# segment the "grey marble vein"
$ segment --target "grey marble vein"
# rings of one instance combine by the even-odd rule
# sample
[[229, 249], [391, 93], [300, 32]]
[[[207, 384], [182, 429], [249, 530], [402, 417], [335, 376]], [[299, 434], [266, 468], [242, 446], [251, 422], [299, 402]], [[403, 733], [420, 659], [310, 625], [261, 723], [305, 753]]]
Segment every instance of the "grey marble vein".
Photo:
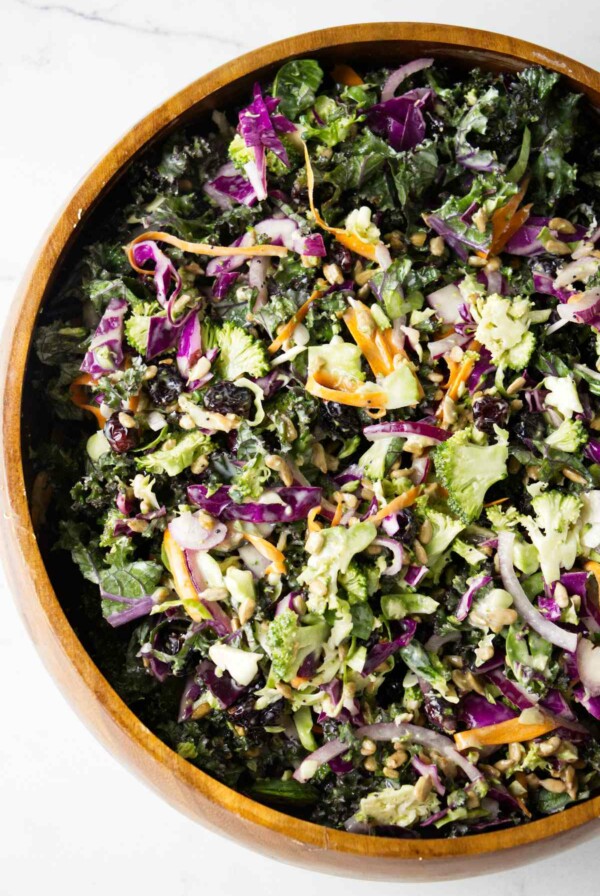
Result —
[[26, 0], [13, 0], [20, 6], [31, 11], [58, 13], [92, 23], [98, 23], [110, 27], [131, 31], [135, 33], [171, 38], [182, 38], [204, 41], [244, 50], [247, 46], [241, 41], [205, 32], [190, 30], [178, 30], [157, 25], [148, 25], [124, 21], [106, 16], [98, 11], [90, 10], [91, 11], [80, 10], [65, 4], [40, 4]]

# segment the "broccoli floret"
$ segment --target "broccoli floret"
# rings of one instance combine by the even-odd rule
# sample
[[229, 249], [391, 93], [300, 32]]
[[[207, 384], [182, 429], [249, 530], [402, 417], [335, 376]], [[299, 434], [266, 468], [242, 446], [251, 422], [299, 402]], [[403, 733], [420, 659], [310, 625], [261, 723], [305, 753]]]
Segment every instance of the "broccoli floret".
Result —
[[273, 619], [269, 625], [266, 641], [266, 647], [272, 662], [272, 675], [279, 680], [289, 681], [294, 677], [303, 661], [308, 655], [321, 649], [328, 635], [328, 627], [325, 621], [321, 620], [311, 625], [300, 625], [298, 615], [288, 608]]
[[228, 149], [228, 155], [236, 168], [243, 170], [245, 165], [254, 160], [254, 153], [253, 149], [247, 146], [241, 134], [236, 134], [230, 143]]
[[204, 434], [198, 431], [194, 431], [186, 434], [179, 438], [176, 444], [170, 448], [162, 448], [150, 454], [141, 457], [136, 460], [137, 467], [149, 473], [159, 474], [163, 473], [172, 476], [177, 476], [185, 469], [191, 466], [198, 458], [211, 452], [214, 446], [210, 439]]
[[[229, 157], [236, 168], [243, 171], [246, 164], [255, 160], [253, 149], [246, 146], [244, 139], [241, 134], [236, 134], [229, 145], [228, 150]], [[269, 171], [277, 176], [284, 176], [289, 172], [289, 168], [280, 160], [276, 154], [269, 150], [266, 151], [266, 164]], [[279, 137], [287, 152], [291, 163], [292, 157], [297, 164], [300, 160], [300, 156], [297, 149], [291, 140], [283, 135]]]
[[[331, 606], [337, 602], [337, 575], [346, 572], [354, 556], [367, 548], [377, 535], [377, 527], [372, 523], [365, 521], [348, 528], [340, 526], [320, 531], [324, 542], [319, 552], [311, 554], [304, 569], [298, 578], [299, 582], [309, 586], [308, 606], [312, 612], [325, 612], [329, 599]], [[321, 595], [321, 583], [327, 586], [327, 595]], [[319, 583], [319, 589], [311, 587], [311, 583], [317, 579]]]
[[233, 479], [231, 483], [231, 495], [235, 501], [240, 502], [248, 498], [256, 500], [261, 496], [264, 490], [264, 486], [270, 475], [271, 471], [267, 468], [263, 455], [257, 454], [255, 457], [247, 461], [241, 470]]
[[564, 420], [559, 427], [550, 434], [545, 440], [546, 444], [563, 452], [574, 453], [578, 451], [582, 446], [586, 444], [588, 437], [586, 430], [580, 420]]
[[404, 440], [398, 437], [392, 436], [391, 437], [378, 440], [362, 455], [358, 462], [360, 467], [364, 470], [365, 476], [373, 480], [380, 480], [384, 478], [387, 472], [396, 460], [400, 457]]
[[496, 365], [501, 365], [511, 368], [521, 370], [528, 364], [535, 346], [535, 337], [529, 329], [530, 325], [548, 317], [551, 311], [534, 311], [532, 303], [527, 299], [518, 296], [511, 298], [493, 294], [486, 297], [479, 297], [471, 307], [478, 326], [475, 336], [478, 341], [489, 350]]
[[465, 523], [441, 511], [425, 506], [424, 513], [425, 518], [429, 520], [432, 526], [433, 533], [431, 538], [426, 547], [427, 556], [429, 565], [432, 566], [442, 555], [455, 539], [458, 534], [465, 528]]
[[216, 335], [216, 342], [220, 351], [215, 366], [218, 374], [225, 380], [232, 381], [243, 375], [248, 375], [252, 377], [260, 377], [268, 371], [269, 365], [264, 346], [241, 327], [227, 321]]
[[353, 560], [349, 565], [345, 573], [339, 575], [339, 581], [346, 591], [348, 601], [351, 605], [362, 602], [367, 600], [369, 592], [367, 575], [363, 569]]
[[521, 522], [538, 552], [542, 572], [547, 585], [559, 579], [561, 568], [571, 569], [578, 554], [579, 542], [579, 524], [583, 505], [580, 498], [572, 494], [565, 494], [555, 490], [537, 494], [531, 502], [536, 517], [523, 516]]
[[436, 471], [441, 482], [448, 492], [448, 502], [451, 509], [466, 523], [472, 522], [480, 515], [487, 490], [494, 484], [507, 476], [508, 447], [504, 441], [491, 445], [476, 444], [472, 440], [472, 433], [468, 428], [456, 433], [436, 448], [433, 454]]
[[568, 375], [559, 377], [553, 376], [547, 376], [544, 381], [543, 385], [549, 392], [545, 399], [546, 406], [552, 407], [559, 411], [566, 419], [571, 419], [574, 413], [583, 413], [583, 409], [578, 395], [575, 383], [572, 377]]
[[130, 346], [141, 355], [145, 355], [147, 350], [149, 327], [152, 314], [150, 307], [140, 306], [140, 311], [135, 311], [125, 322], [125, 333], [126, 339]]

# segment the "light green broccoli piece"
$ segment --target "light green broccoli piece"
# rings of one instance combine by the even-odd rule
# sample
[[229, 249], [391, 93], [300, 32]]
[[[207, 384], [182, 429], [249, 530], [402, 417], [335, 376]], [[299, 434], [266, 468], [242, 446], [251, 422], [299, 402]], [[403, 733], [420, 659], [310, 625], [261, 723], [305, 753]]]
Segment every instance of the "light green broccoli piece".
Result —
[[254, 160], [254, 152], [252, 148], [247, 147], [242, 134], [236, 134], [230, 143], [228, 149], [229, 158], [237, 169], [243, 170], [245, 165]]
[[356, 344], [340, 341], [322, 345], [310, 346], [308, 350], [308, 372], [310, 376], [319, 372], [326, 373], [329, 381], [334, 384], [334, 388], [350, 390], [365, 380], [365, 375], [361, 368], [362, 352]]
[[396, 460], [400, 457], [403, 444], [403, 439], [396, 436], [392, 436], [374, 442], [371, 446], [361, 457], [358, 462], [359, 465], [364, 471], [365, 476], [372, 480], [380, 480], [384, 478], [387, 472]]
[[[310, 555], [306, 565], [298, 578], [299, 583], [308, 585], [309, 592], [308, 607], [313, 612], [324, 612], [329, 602], [332, 607], [337, 602], [337, 585], [338, 575], [346, 572], [354, 556], [367, 548], [377, 536], [377, 527], [372, 523], [365, 521], [348, 528], [340, 526], [320, 531], [324, 542], [319, 552]], [[326, 595], [320, 594], [323, 583], [327, 589]], [[316, 580], [320, 583], [318, 589], [310, 584]]]
[[369, 595], [368, 580], [366, 572], [353, 560], [349, 565], [345, 573], [339, 574], [339, 581], [346, 592], [349, 604], [354, 604], [366, 601]]
[[436, 562], [454, 541], [458, 534], [466, 527], [463, 521], [441, 511], [425, 506], [423, 513], [425, 517], [432, 524], [432, 536], [426, 547], [426, 551], [429, 565], [433, 566]]
[[290, 609], [286, 609], [272, 620], [269, 624], [266, 640], [266, 648], [272, 662], [271, 670], [273, 675], [277, 680], [290, 681], [296, 674], [304, 659], [310, 654], [321, 649], [329, 633], [329, 628], [326, 622], [322, 619], [313, 624], [307, 625], [300, 624], [298, 615]]
[[538, 494], [531, 500], [535, 518], [523, 515], [521, 522], [538, 552], [541, 570], [547, 585], [559, 579], [561, 568], [571, 569], [576, 559], [579, 547], [579, 526], [583, 505], [582, 500], [577, 496], [553, 490]]
[[588, 435], [581, 421], [565, 419], [544, 441], [549, 446], [568, 453], [575, 453], [587, 443]]
[[183, 470], [189, 467], [199, 458], [210, 453], [214, 447], [209, 437], [199, 431], [192, 431], [178, 438], [176, 444], [169, 448], [164, 447], [154, 452], [136, 459], [136, 464], [138, 468], [149, 473], [162, 474], [173, 476], [179, 475]]
[[545, 402], [546, 406], [553, 407], [561, 413], [565, 419], [571, 419], [574, 413], [583, 413], [583, 409], [578, 395], [576, 385], [574, 380], [570, 375], [558, 377], [556, 376], [547, 376], [543, 383], [544, 387], [549, 390], [548, 394], [545, 398]]
[[152, 315], [156, 315], [158, 311], [158, 306], [151, 303], [140, 303], [139, 306], [135, 307], [132, 314], [125, 322], [125, 336], [128, 343], [141, 355], [145, 355], [147, 350], [149, 326]]
[[227, 321], [216, 334], [216, 343], [220, 351], [215, 364], [216, 371], [223, 379], [232, 381], [244, 375], [259, 377], [265, 374], [269, 368], [269, 364], [264, 345], [239, 326]]
[[535, 337], [529, 328], [532, 323], [536, 323], [549, 316], [550, 311], [535, 311], [532, 304], [528, 299], [517, 296], [511, 298], [494, 294], [477, 299], [471, 307], [473, 315], [478, 323], [475, 338], [489, 350], [496, 365], [521, 370], [528, 365], [535, 346]]
[[433, 453], [433, 457], [437, 476], [448, 492], [448, 503], [451, 509], [455, 513], [466, 523], [472, 522], [480, 515], [487, 491], [493, 484], [507, 477], [508, 446], [504, 440], [494, 445], [475, 444], [472, 440], [472, 433], [468, 428], [458, 432], [437, 447]]

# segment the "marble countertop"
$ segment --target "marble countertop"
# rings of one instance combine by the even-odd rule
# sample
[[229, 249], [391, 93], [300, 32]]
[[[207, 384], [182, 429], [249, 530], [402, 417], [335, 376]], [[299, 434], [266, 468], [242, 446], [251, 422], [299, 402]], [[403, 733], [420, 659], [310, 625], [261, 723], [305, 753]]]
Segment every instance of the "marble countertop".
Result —
[[[370, 0], [367, 13], [357, 0], [292, 3], [287, 0], [222, 0], [215, 6], [196, 0], [2, 0], [0, 7], [0, 92], [2, 99], [0, 190], [3, 224], [0, 246], [0, 322], [4, 319], [20, 277], [35, 246], [71, 188], [116, 139], [148, 111], [201, 74], [254, 47], [301, 31], [359, 21], [406, 18], [439, 21], [507, 32], [563, 52], [593, 66], [598, 62], [600, 35], [595, 0], [581, 0], [567, 15], [563, 0], [508, 0], [499, 5], [473, 0], [431, 0], [417, 8], [391, 0]], [[366, 882], [327, 879], [253, 854], [197, 826], [174, 811], [118, 765], [81, 724], [45, 672], [10, 599], [4, 577], [0, 571], [0, 592], [3, 608], [0, 632], [0, 687], [2, 694], [0, 865], [0, 896], [29, 895], [44, 889], [70, 896], [136, 891], [176, 895], [205, 891], [214, 896], [228, 896], [241, 888], [250, 896], [279, 888], [291, 896], [325, 886], [328, 896], [356, 896], [373, 892]], [[588, 888], [597, 865], [597, 845], [593, 841], [528, 868], [478, 880], [488, 896], [535, 896], [544, 892], [557, 896]], [[422, 885], [378, 884], [380, 893], [458, 896], [465, 884], [456, 883]]]

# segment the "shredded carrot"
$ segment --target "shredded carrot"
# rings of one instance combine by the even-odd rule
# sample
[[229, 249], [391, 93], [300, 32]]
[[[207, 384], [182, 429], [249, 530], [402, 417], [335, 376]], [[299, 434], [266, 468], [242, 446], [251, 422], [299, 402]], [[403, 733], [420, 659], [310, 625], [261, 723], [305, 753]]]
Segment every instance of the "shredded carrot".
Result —
[[316, 521], [316, 517], [321, 511], [321, 505], [311, 508], [307, 516], [307, 527], [310, 532], [316, 532], [321, 531], [322, 527], [320, 523]]
[[343, 512], [343, 503], [341, 500], [337, 502], [337, 506], [332, 520], [331, 521], [331, 527], [335, 527], [339, 525], [342, 518]]
[[386, 409], [382, 408], [376, 411], [367, 409], [366, 412], [368, 416], [372, 419], [380, 419], [386, 415]]
[[420, 487], [416, 486], [411, 488], [407, 491], [379, 509], [374, 515], [368, 517], [368, 521], [377, 524], [387, 517], [396, 513], [405, 508], [413, 505], [420, 493]]
[[519, 206], [525, 195], [529, 184], [529, 178], [525, 178], [518, 192], [503, 206], [497, 209], [492, 216], [492, 240], [488, 254], [498, 254], [504, 247], [508, 241], [529, 217], [530, 205], [518, 211]]
[[364, 84], [364, 81], [353, 68], [345, 64], [341, 63], [335, 65], [332, 70], [331, 75], [337, 83], [346, 86], [358, 86]]
[[447, 389], [450, 385], [455, 377], [460, 366], [460, 363], [452, 360], [450, 357], [445, 357], [444, 360], [448, 367], [449, 373], [448, 380], [442, 384], [442, 388]]
[[265, 571], [267, 573], [275, 572], [283, 575], [286, 573], [285, 558], [282, 552], [265, 539], [259, 536], [244, 533], [244, 538], [250, 542], [263, 557], [272, 561]]
[[364, 386], [350, 391], [343, 391], [326, 386], [319, 382], [316, 377], [321, 375], [320, 371], [308, 377], [305, 387], [309, 393], [324, 400], [355, 407], [374, 408], [384, 408], [388, 398], [384, 391], [375, 389], [371, 391], [364, 390]]
[[292, 688], [297, 689], [301, 687], [301, 686], [309, 681], [309, 679], [298, 676], [293, 677], [290, 682]]
[[297, 325], [305, 319], [312, 303], [316, 300], [322, 297], [325, 293], [323, 289], [317, 289], [311, 295], [295, 313], [289, 321], [283, 325], [278, 332], [278, 337], [268, 346], [268, 351], [272, 354], [278, 351], [286, 340], [291, 337]]
[[523, 742], [537, 738], [559, 727], [560, 721], [545, 717], [541, 722], [533, 724], [524, 724], [517, 717], [499, 723], [456, 733], [453, 738], [459, 751], [473, 747], [501, 745], [516, 742]]
[[253, 256], [267, 256], [284, 257], [288, 252], [286, 247], [267, 244], [261, 244], [253, 246], [232, 246], [228, 247], [214, 246], [204, 243], [197, 243], [186, 241], [162, 231], [149, 231], [136, 236], [125, 248], [130, 265], [139, 273], [147, 275], [153, 272], [138, 267], [135, 263], [133, 257], [133, 246], [142, 241], [151, 240], [164, 242], [189, 253], [214, 257], [227, 257], [236, 255]]
[[183, 603], [187, 612], [194, 621], [201, 621], [211, 615], [201, 604], [195, 587], [190, 576], [183, 551], [176, 542], [167, 528], [163, 537], [163, 545], [168, 561], [176, 592]]
[[[452, 371], [447, 386], [447, 396], [455, 401], [459, 396], [459, 392], [460, 384], [467, 381], [477, 361], [473, 358], [465, 355], [458, 368]], [[468, 351], [473, 352], [479, 352], [481, 348], [481, 344], [476, 340], [472, 340], [468, 347]], [[441, 403], [437, 412], [437, 416], [442, 416], [443, 412], [443, 404]]]
[[508, 497], [504, 497], [487, 503], [483, 505], [485, 509], [486, 508], [502, 504], [509, 500]]
[[69, 392], [70, 398], [73, 404], [82, 409], [91, 412], [96, 418], [99, 429], [103, 428], [106, 422], [106, 419], [97, 405], [93, 405], [88, 403], [84, 386], [89, 386], [96, 385], [96, 381], [87, 373], [83, 373], [74, 379], [69, 388]]
[[382, 339], [378, 338], [381, 333], [369, 308], [361, 302], [357, 301], [343, 314], [343, 319], [351, 333], [356, 343], [367, 360], [374, 374], [385, 376], [393, 372], [394, 367], [393, 358], [388, 346]]
[[314, 175], [307, 145], [308, 144], [304, 143], [304, 151], [306, 164], [307, 180], [307, 185], [310, 208], [317, 225], [327, 232], [332, 234], [338, 242], [357, 254], [370, 260], [376, 260], [376, 246], [361, 239], [354, 234], [348, 233], [345, 229], [341, 228], [332, 227], [324, 221], [314, 203]]

